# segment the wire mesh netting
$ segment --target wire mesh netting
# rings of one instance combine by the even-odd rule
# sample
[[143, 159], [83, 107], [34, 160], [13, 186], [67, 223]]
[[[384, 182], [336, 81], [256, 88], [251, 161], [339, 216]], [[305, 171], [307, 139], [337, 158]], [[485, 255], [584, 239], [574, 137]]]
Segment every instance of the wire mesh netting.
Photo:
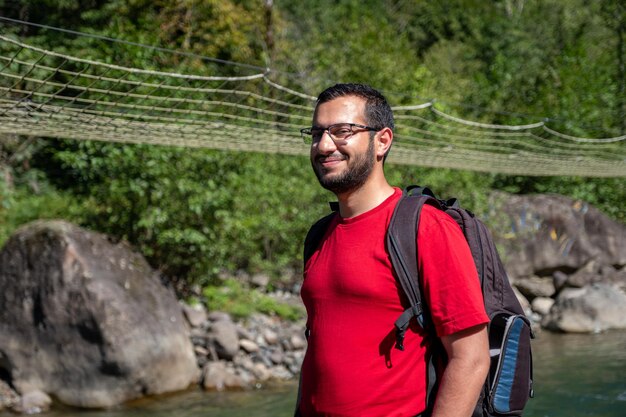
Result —
[[[134, 68], [82, 58], [33, 46], [11, 37], [0, 35], [0, 132], [31, 136], [179, 146], [289, 154], [308, 154], [308, 148], [300, 138], [299, 129], [310, 125], [316, 98], [282, 86], [271, 79], [272, 72], [247, 69], [250, 74], [235, 76], [199, 76]], [[389, 158], [390, 163], [449, 168], [522, 175], [574, 175], [600, 177], [626, 176], [626, 136], [610, 138], [581, 138], [561, 133], [540, 122], [523, 125], [495, 125], [466, 120], [443, 112], [433, 102], [394, 108], [397, 124], [394, 147]]]

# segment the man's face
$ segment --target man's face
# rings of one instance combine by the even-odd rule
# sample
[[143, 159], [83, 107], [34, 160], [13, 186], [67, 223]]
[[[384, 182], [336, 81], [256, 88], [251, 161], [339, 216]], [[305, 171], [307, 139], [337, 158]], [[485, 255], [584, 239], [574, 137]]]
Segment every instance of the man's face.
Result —
[[[326, 131], [320, 140], [311, 145], [310, 156], [313, 169], [320, 183], [323, 187], [336, 194], [340, 194], [357, 189], [363, 185], [369, 177], [373, 169], [375, 159], [374, 142], [370, 137], [370, 131], [357, 129], [353, 135], [346, 139], [334, 142]], [[352, 123], [367, 125], [367, 121], [365, 117], [365, 100], [359, 97], [351, 96], [345, 96], [320, 104], [316, 109], [313, 120], [313, 126], [323, 128], [339, 123]]]

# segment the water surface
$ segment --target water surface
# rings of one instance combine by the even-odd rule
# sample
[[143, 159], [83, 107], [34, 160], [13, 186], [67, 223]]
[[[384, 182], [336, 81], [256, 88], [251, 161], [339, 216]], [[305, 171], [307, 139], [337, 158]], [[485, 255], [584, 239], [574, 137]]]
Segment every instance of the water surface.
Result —
[[[571, 417], [575, 416], [626, 417], [626, 331], [588, 335], [564, 335], [541, 332], [533, 343], [535, 367], [535, 398], [531, 400], [524, 415], [540, 417]], [[222, 393], [206, 392], [196, 389], [170, 396], [146, 399], [105, 411], [82, 411], [67, 409], [46, 413], [46, 417], [202, 417], [206, 416], [223, 417], [292, 417], [297, 387], [295, 383], [287, 383], [252, 391]], [[15, 415], [0, 412], [0, 417], [6, 417]]]

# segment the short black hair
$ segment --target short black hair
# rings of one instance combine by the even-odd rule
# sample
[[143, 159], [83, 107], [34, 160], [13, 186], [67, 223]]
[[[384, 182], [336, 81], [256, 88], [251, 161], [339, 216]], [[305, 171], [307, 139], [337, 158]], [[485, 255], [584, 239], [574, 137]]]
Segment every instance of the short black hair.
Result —
[[380, 130], [387, 127], [393, 131], [395, 127], [393, 113], [385, 97], [377, 90], [365, 84], [349, 83], [340, 83], [326, 89], [318, 97], [316, 106], [340, 97], [351, 96], [356, 96], [362, 98], [366, 101], [365, 112], [366, 121], [367, 125], [375, 129]]

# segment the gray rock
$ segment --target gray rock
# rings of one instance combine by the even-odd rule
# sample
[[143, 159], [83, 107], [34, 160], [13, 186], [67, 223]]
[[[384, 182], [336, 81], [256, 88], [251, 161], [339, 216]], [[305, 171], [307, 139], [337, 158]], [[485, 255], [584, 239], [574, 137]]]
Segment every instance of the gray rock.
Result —
[[557, 270], [564, 271], [578, 270], [592, 259], [603, 265], [626, 265], [626, 226], [609, 218], [587, 203], [557, 195], [508, 195], [502, 199], [500, 212], [506, 219], [503, 224], [508, 222], [509, 228], [500, 230], [497, 239], [499, 246], [503, 248], [505, 268], [514, 278], [533, 275], [548, 275]]
[[232, 360], [239, 350], [239, 342], [236, 325], [231, 320], [221, 320], [212, 324], [210, 334], [210, 338], [217, 354], [220, 359]]
[[186, 318], [188, 323], [194, 328], [202, 326], [204, 322], [208, 320], [207, 312], [203, 305], [198, 304], [191, 306], [185, 303], [182, 303], [183, 312]]
[[239, 368], [244, 369], [250, 371], [254, 368], [254, 363], [250, 357], [246, 355], [238, 355], [234, 358], [234, 362]]
[[566, 284], [568, 279], [568, 275], [561, 271], [557, 270], [552, 274], [554, 288], [557, 293], [563, 288], [564, 288]]
[[269, 329], [265, 329], [263, 332], [263, 337], [267, 344], [271, 345], [275, 345], [278, 343], [279, 339], [277, 333]]
[[542, 315], [539, 314], [539, 313], [532, 311], [529, 313], [525, 312], [525, 313], [527, 316], [527, 317], [531, 322], [532, 323], [540, 323], [542, 319]]
[[[620, 269], [613, 268], [613, 272], [606, 272], [606, 281], [612, 283], [624, 291], [626, 291], [626, 266], [624, 266]], [[605, 273], [603, 271], [603, 276]]]
[[8, 241], [0, 254], [0, 351], [4, 356], [2, 363], [18, 392], [41, 391], [52, 395], [65, 404], [83, 407], [106, 407], [148, 394], [157, 394], [183, 389], [197, 380], [198, 372], [193, 349], [179, 304], [171, 290], [163, 286], [159, 278], [142, 257], [123, 244], [111, 244], [105, 236], [84, 230], [63, 221], [38, 221], [20, 228]]
[[197, 365], [201, 370], [204, 366], [209, 360], [210, 353], [209, 350], [201, 346], [194, 346], [194, 351], [196, 355]]
[[255, 343], [261, 347], [267, 347], [267, 343], [265, 339], [262, 334], [257, 334], [257, 336], [255, 338]]
[[601, 271], [602, 267], [596, 260], [591, 260], [584, 265], [579, 269], [568, 277], [567, 282], [567, 286], [577, 288], [581, 288], [594, 283], [602, 280]]
[[263, 363], [255, 363], [252, 370], [251, 370], [254, 375], [258, 380], [262, 381], [266, 381], [272, 377], [271, 373], [269, 368]]
[[241, 347], [246, 353], [251, 353], [259, 351], [259, 346], [254, 342], [250, 340], [246, 339], [243, 339], [239, 341], [240, 348]]
[[265, 288], [269, 285], [270, 281], [270, 277], [266, 274], [262, 274], [258, 273], [260, 274], [254, 274], [251, 279], [250, 281], [253, 286], [260, 288]]
[[244, 388], [246, 385], [242, 378], [235, 374], [232, 369], [229, 369], [225, 363], [221, 361], [217, 362], [210, 362], [206, 364], [203, 370], [203, 380], [202, 385], [205, 390], [214, 390], [221, 391], [227, 389], [240, 388]]
[[209, 351], [205, 348], [201, 346], [194, 346], [194, 351], [198, 357], [199, 356], [205, 357], [209, 355]]
[[193, 345], [198, 346], [206, 346], [207, 342], [207, 335], [205, 330], [201, 328], [191, 328], [190, 337], [193, 344]]
[[603, 265], [594, 260], [592, 260], [570, 275], [567, 279], [566, 286], [577, 288], [581, 288], [596, 283], [614, 284], [622, 288], [626, 288], [626, 269], [622, 268], [620, 271], [611, 265]]
[[255, 377], [252, 372], [251, 372], [247, 370], [240, 370], [239, 369], [238, 374], [245, 385], [245, 387], [256, 386], [257, 382]]
[[285, 367], [281, 365], [280, 365], [273, 367], [270, 371], [271, 377], [275, 379], [286, 380], [293, 378], [293, 374]]
[[228, 313], [219, 311], [211, 311], [208, 315], [208, 320], [212, 322], [225, 321], [232, 321], [231, 317]]
[[0, 410], [11, 408], [18, 404], [19, 400], [20, 400], [19, 396], [7, 383], [0, 379]]
[[277, 350], [270, 353], [269, 359], [270, 359], [272, 363], [277, 365], [283, 363], [285, 359], [285, 357], [284, 352], [280, 351], [281, 350]]
[[214, 311], [214, 312], [209, 313], [209, 320], [211, 324], [210, 329], [215, 323], [222, 322], [227, 323], [233, 325], [235, 331], [238, 331], [239, 327], [234, 321], [232, 316], [228, 313], [218, 311]]
[[537, 297], [550, 297], [555, 294], [555, 287], [552, 278], [543, 278], [536, 276], [515, 280], [515, 287], [530, 301]]
[[16, 412], [23, 414], [37, 414], [45, 412], [49, 410], [52, 402], [51, 398], [45, 393], [39, 390], [34, 390], [23, 394], [17, 404], [11, 409]]
[[240, 339], [244, 339], [253, 340], [254, 336], [252, 332], [244, 327], [240, 325], [237, 328], [238, 335]]
[[290, 343], [292, 349], [296, 350], [303, 349], [306, 347], [306, 340], [302, 337], [297, 334], [293, 334], [289, 339], [289, 343]]
[[580, 333], [589, 333], [602, 331], [610, 329], [626, 329], [626, 295], [615, 286], [598, 283], [578, 289], [570, 288], [564, 289], [559, 295], [549, 314], [543, 318], [542, 325], [547, 329], [565, 332]]
[[531, 304], [532, 310], [542, 316], [547, 315], [554, 304], [555, 300], [551, 298], [547, 297], [538, 297], [533, 300]]

